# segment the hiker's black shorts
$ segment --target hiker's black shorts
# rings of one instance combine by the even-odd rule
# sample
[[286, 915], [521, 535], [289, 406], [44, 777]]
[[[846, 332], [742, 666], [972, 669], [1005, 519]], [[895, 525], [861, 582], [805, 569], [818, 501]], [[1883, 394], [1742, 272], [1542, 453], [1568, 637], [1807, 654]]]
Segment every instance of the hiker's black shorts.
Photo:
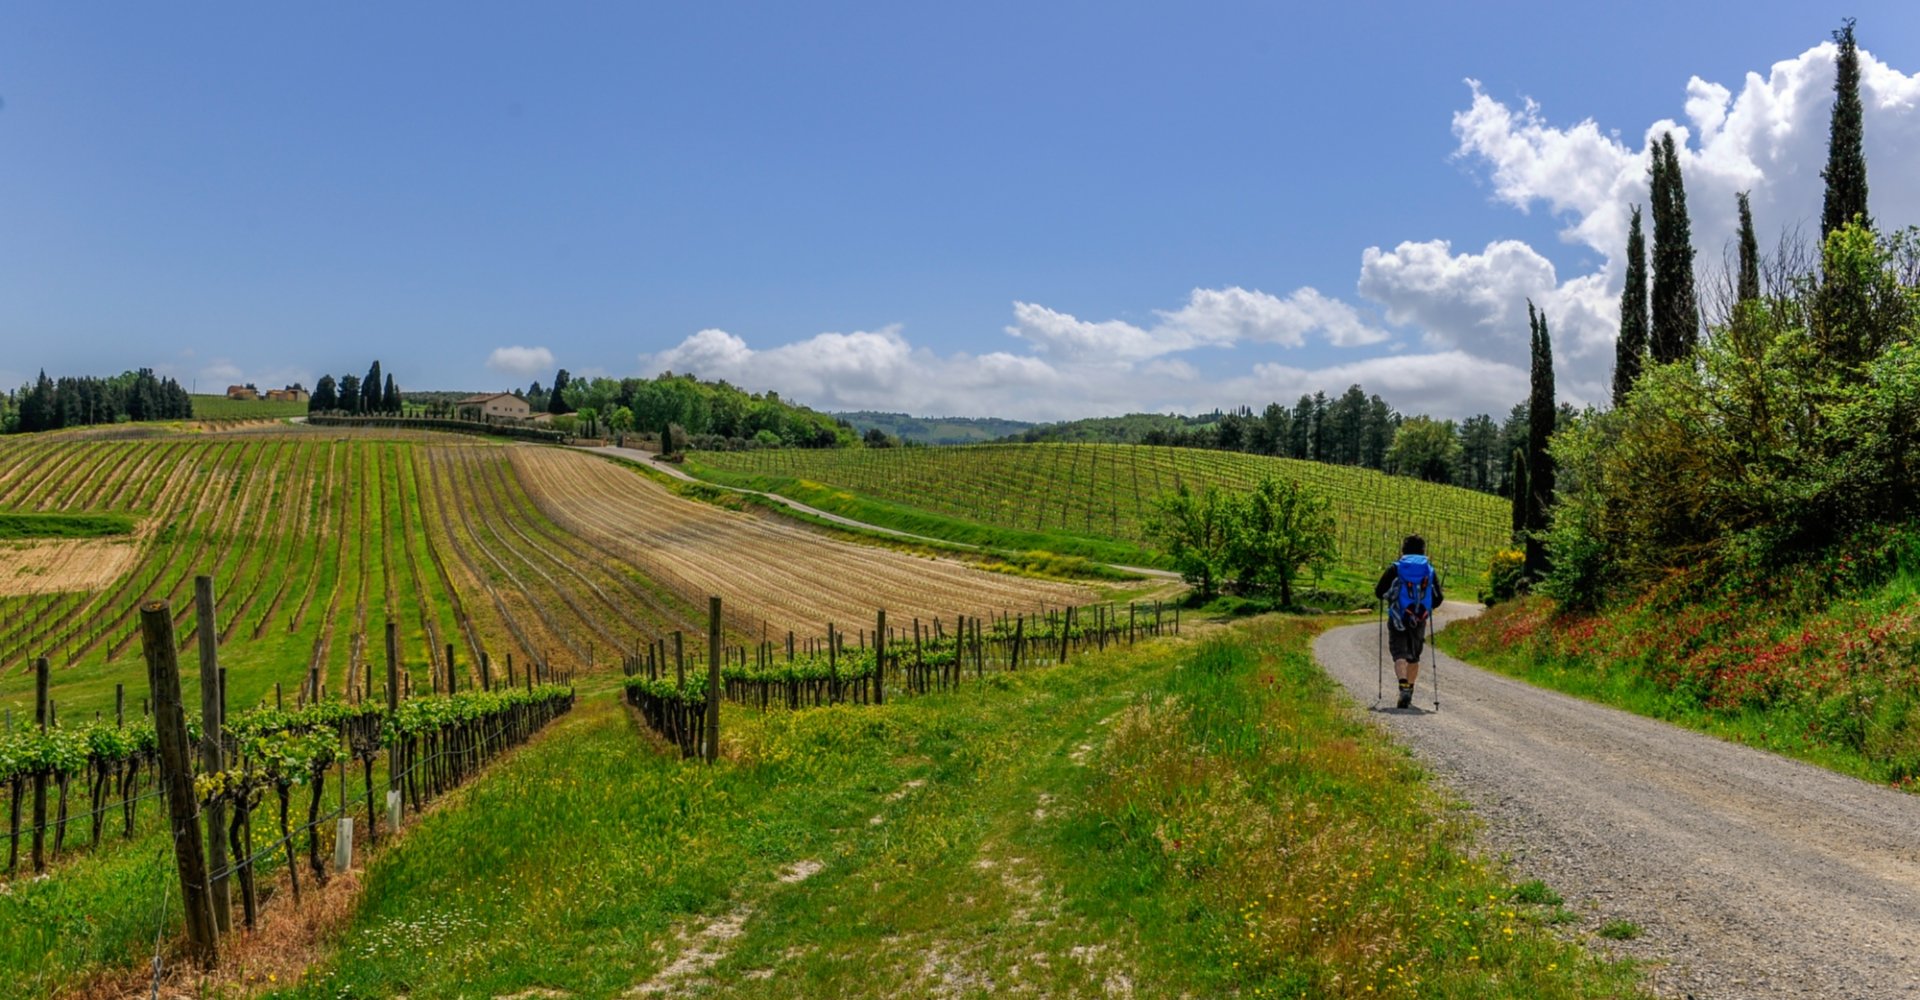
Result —
[[1405, 630], [1395, 628], [1389, 623], [1388, 630], [1388, 646], [1393, 660], [1417, 661], [1422, 654], [1425, 636], [1423, 628], [1412, 628]]

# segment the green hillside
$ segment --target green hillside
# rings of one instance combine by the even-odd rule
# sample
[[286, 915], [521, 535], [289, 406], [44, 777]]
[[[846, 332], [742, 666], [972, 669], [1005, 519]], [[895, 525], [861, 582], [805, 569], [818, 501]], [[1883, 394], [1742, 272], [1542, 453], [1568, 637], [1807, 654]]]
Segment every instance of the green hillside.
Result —
[[1151, 503], [1181, 482], [1245, 490], [1267, 473], [1307, 482], [1333, 500], [1339, 524], [1340, 571], [1367, 577], [1395, 555], [1400, 538], [1412, 531], [1427, 536], [1436, 561], [1475, 581], [1493, 551], [1509, 541], [1510, 511], [1506, 502], [1490, 495], [1352, 467], [1220, 451], [1128, 445], [1070, 444], [992, 444], [951, 448], [792, 450], [700, 454], [688, 460], [688, 469], [716, 482], [777, 492], [830, 511], [949, 540], [1018, 548], [1038, 548], [1110, 561], [1160, 563], [1143, 527]]
[[1037, 426], [1027, 422], [996, 418], [916, 417], [903, 413], [868, 411], [854, 411], [828, 414], [850, 424], [862, 433], [876, 428], [891, 437], [917, 444], [944, 445], [980, 443], [1023, 433]]

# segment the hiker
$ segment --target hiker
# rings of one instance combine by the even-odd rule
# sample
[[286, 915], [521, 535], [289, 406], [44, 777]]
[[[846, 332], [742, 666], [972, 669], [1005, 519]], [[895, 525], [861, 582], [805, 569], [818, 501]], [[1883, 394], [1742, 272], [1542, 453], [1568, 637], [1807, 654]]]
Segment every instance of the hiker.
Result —
[[1425, 541], [1420, 535], [1410, 535], [1404, 539], [1399, 560], [1387, 566], [1376, 586], [1376, 597], [1387, 603], [1389, 647], [1398, 684], [1398, 709], [1410, 708], [1430, 614], [1444, 599], [1437, 570], [1427, 561]]

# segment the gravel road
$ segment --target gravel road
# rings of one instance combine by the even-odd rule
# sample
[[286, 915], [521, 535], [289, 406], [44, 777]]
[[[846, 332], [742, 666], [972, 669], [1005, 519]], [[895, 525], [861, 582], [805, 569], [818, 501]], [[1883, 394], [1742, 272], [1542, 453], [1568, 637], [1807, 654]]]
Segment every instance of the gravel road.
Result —
[[[1541, 878], [1565, 897], [1589, 942], [1649, 961], [1649, 984], [1662, 997], [1920, 997], [1920, 798], [1500, 677], [1438, 654], [1440, 708], [1435, 711], [1430, 664], [1422, 673], [1414, 710], [1394, 711], [1391, 666], [1387, 667], [1387, 699], [1372, 715], [1484, 818], [1486, 847], [1513, 858], [1515, 879]], [[1328, 631], [1314, 646], [1321, 664], [1365, 707], [1375, 704], [1377, 625], [1371, 623]], [[1592, 937], [1603, 921], [1625, 919], [1642, 928], [1639, 939], [1617, 943]], [[1473, 606], [1448, 604], [1437, 619], [1443, 622], [1474, 613]]]

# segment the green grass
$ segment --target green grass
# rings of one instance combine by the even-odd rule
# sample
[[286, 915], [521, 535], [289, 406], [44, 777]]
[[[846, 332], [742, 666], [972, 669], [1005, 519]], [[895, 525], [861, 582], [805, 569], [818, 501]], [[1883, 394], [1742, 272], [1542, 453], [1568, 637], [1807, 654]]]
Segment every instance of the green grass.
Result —
[[309, 403], [303, 402], [286, 402], [261, 400], [232, 400], [223, 395], [197, 394], [191, 396], [194, 418], [208, 420], [257, 419], [282, 419], [307, 415]]
[[1531, 683], [1868, 780], [1911, 790], [1920, 789], [1920, 692], [1910, 680], [1914, 649], [1920, 648], [1920, 597], [1903, 571], [1882, 583], [1807, 602], [1761, 599], [1738, 583], [1734, 595], [1701, 588], [1681, 574], [1660, 590], [1603, 611], [1562, 614], [1550, 600], [1537, 597], [1499, 604], [1474, 620], [1455, 623], [1437, 637], [1441, 649], [1473, 663]]
[[1638, 925], [1630, 921], [1622, 919], [1615, 919], [1605, 923], [1599, 928], [1598, 933], [1600, 937], [1611, 940], [1631, 940], [1640, 936], [1641, 930]]
[[117, 536], [131, 534], [137, 525], [132, 517], [119, 514], [71, 514], [0, 512], [0, 540], [33, 539], [73, 539]]
[[685, 462], [688, 471], [717, 483], [773, 491], [830, 512], [914, 533], [997, 548], [1057, 552], [1114, 564], [1164, 565], [1144, 525], [1153, 501], [1182, 482], [1244, 491], [1266, 473], [1305, 481], [1334, 502], [1342, 573], [1368, 579], [1397, 554], [1401, 537], [1417, 531], [1466, 589], [1481, 576], [1493, 550], [1507, 545], [1511, 514], [1505, 501], [1485, 494], [1357, 468], [1219, 451], [1127, 445], [1055, 444], [996, 444], [937, 448], [778, 450], [695, 453]]
[[957, 691], [868, 708], [848, 706], [763, 714], [728, 706], [723, 761], [710, 767], [660, 751], [603, 692], [375, 859], [361, 905], [326, 959], [281, 995], [459, 997], [555, 990], [577, 997], [614, 997], [659, 977], [696, 942], [712, 964], [677, 982], [706, 996], [785, 997], [1036, 994], [1093, 997], [1124, 986], [1140, 996], [1616, 996], [1633, 991], [1631, 969], [1596, 961], [1505, 903], [1513, 887], [1470, 853], [1469, 833], [1403, 755], [1357, 717], [1310, 660], [1314, 623], [1269, 618], [1233, 626], [1207, 642], [1164, 641], [1079, 657], [1068, 667], [993, 676]]

